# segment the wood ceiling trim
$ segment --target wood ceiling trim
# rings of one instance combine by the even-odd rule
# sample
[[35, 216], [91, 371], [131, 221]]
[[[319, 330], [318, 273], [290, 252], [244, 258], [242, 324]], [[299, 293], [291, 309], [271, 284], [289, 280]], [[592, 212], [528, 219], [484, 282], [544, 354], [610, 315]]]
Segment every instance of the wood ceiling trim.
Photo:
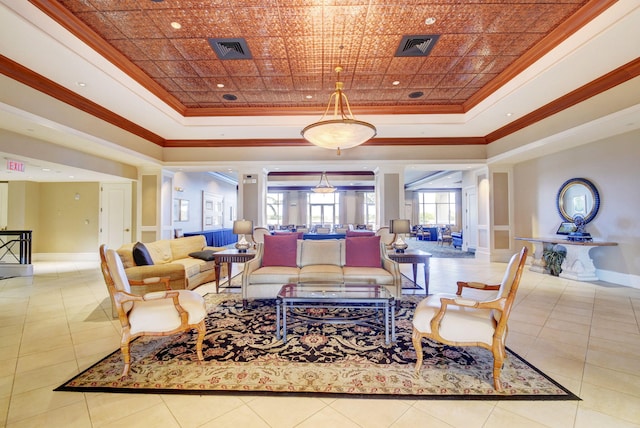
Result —
[[[227, 148], [250, 147], [282, 147], [305, 146], [312, 146], [312, 144], [303, 139], [250, 139], [234, 140], [230, 139], [210, 140], [183, 140], [174, 139], [170, 140], [165, 140], [164, 147], [169, 148]], [[438, 146], [447, 145], [451, 146], [466, 145], [483, 145], [488, 143], [484, 137], [437, 137], [435, 138], [375, 138], [363, 144], [365, 146]]]
[[497, 130], [487, 135], [486, 138], [487, 144], [498, 140], [571, 107], [592, 97], [602, 93], [616, 86], [634, 78], [640, 76], [640, 57], [606, 74], [543, 106]]
[[0, 73], [19, 82], [93, 116], [160, 146], [164, 146], [164, 139], [158, 135], [101, 106], [94, 102], [77, 94], [49, 79], [0, 54]]
[[610, 7], [615, 4], [619, 0], [593, 0], [585, 5], [569, 18], [516, 60], [512, 65], [506, 68], [503, 72], [473, 95], [463, 105], [463, 109], [465, 113], [470, 110], [503, 86], [509, 81], [524, 71], [545, 55]]
[[120, 52], [112, 46], [57, 1], [39, 0], [28, 0], [35, 6], [47, 15], [81, 40], [94, 50], [113, 64], [176, 111], [183, 114], [186, 108], [180, 101], [169, 93], [150, 77]]

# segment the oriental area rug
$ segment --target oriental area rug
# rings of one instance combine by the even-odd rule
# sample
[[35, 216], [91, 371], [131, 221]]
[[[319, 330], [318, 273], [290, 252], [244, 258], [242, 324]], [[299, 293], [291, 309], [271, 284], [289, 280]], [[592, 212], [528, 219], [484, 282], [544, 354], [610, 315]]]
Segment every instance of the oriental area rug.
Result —
[[415, 352], [411, 343], [411, 320], [418, 297], [404, 296], [396, 311], [396, 341], [386, 345], [382, 329], [350, 323], [334, 323], [318, 322], [316, 318], [330, 312], [332, 316], [348, 318], [356, 315], [345, 311], [359, 311], [358, 317], [367, 316], [365, 308], [336, 310], [319, 308], [300, 309], [288, 326], [287, 344], [277, 339], [275, 333], [276, 313], [274, 300], [250, 301], [248, 309], [243, 309], [241, 299], [232, 295], [210, 294], [205, 297], [207, 304], [207, 333], [203, 349], [205, 361], [198, 361], [195, 351], [195, 334], [189, 333], [157, 338], [140, 338], [131, 345], [132, 363], [130, 376], [120, 377], [123, 366], [121, 352], [117, 350], [56, 389], [62, 391], [130, 393], [209, 394], [239, 394], [300, 395], [411, 399], [538, 400], [580, 400], [576, 396], [514, 353], [509, 351], [502, 373], [503, 392], [495, 392], [492, 383], [492, 357], [489, 351], [478, 348], [457, 348], [423, 340], [424, 364], [418, 375], [414, 373]]

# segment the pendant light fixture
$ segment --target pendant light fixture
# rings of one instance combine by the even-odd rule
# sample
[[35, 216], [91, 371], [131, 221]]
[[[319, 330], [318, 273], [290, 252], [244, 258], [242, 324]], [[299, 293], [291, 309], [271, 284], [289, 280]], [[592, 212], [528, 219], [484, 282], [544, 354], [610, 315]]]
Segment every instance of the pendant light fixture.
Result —
[[[336, 150], [339, 156], [342, 149], [348, 149], [362, 144], [375, 136], [377, 131], [375, 126], [367, 122], [356, 120], [351, 111], [347, 97], [343, 91], [344, 84], [340, 80], [340, 73], [344, 70], [339, 66], [335, 68], [337, 75], [337, 81], [335, 85], [335, 90], [330, 97], [326, 110], [320, 120], [307, 126], [301, 131], [301, 135], [308, 141], [317, 146], [329, 149]], [[333, 115], [328, 115], [331, 108], [333, 102]]]
[[326, 174], [326, 172], [322, 172], [321, 177], [319, 183], [314, 187], [310, 189], [315, 193], [332, 193], [336, 191], [336, 188], [329, 183]]

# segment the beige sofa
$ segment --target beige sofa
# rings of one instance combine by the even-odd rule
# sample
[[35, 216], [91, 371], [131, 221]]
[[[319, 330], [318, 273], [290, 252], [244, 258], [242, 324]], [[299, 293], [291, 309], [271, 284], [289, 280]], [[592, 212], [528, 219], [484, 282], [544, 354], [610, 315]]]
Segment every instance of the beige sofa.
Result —
[[[144, 244], [148, 251], [154, 264], [150, 265], [137, 266], [133, 256], [133, 248], [135, 243], [125, 244], [117, 250], [125, 268], [125, 272], [129, 280], [141, 280], [151, 277], [169, 277], [171, 289], [193, 289], [202, 284], [215, 280], [215, 261], [208, 261], [188, 256], [189, 254], [206, 250], [219, 251], [226, 249], [222, 247], [207, 247], [205, 237], [201, 235], [161, 240]], [[221, 271], [221, 277], [227, 277], [227, 266], [223, 265]], [[150, 287], [146, 292], [159, 291]]]
[[343, 282], [347, 284], [376, 284], [385, 285], [394, 297], [401, 297], [401, 276], [398, 264], [394, 261], [388, 258], [384, 245], [380, 244], [380, 267], [354, 267], [346, 266], [346, 241], [342, 239], [328, 240], [297, 240], [296, 267], [282, 266], [263, 266], [264, 244], [257, 244], [256, 256], [244, 265], [242, 284], [242, 296], [244, 300], [251, 299], [264, 299], [275, 298], [281, 287], [287, 283]]

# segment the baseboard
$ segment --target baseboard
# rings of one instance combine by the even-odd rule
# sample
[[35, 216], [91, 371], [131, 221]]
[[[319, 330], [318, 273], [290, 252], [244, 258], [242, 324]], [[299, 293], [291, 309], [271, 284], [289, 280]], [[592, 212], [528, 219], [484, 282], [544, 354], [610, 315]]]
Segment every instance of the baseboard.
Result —
[[596, 269], [596, 274], [599, 280], [606, 282], [629, 287], [636, 288], [640, 288], [640, 275], [627, 274], [618, 272], [599, 269]]
[[99, 255], [96, 251], [92, 253], [34, 253], [32, 256], [32, 261], [94, 261], [99, 262]]

